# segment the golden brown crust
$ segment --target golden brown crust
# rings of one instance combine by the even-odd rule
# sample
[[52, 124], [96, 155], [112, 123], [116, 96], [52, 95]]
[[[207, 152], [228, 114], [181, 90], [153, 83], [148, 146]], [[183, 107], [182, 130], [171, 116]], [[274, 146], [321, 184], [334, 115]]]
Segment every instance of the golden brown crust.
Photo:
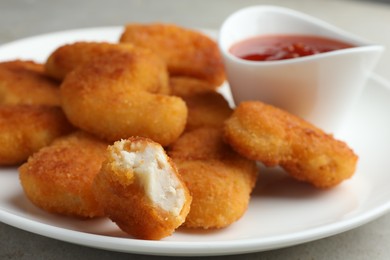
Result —
[[188, 116], [186, 126], [186, 130], [189, 131], [197, 128], [208, 127], [212, 127], [221, 128], [225, 120], [231, 115], [233, 111], [230, 107], [228, 103], [222, 95], [214, 91], [206, 92], [189, 96], [183, 98], [188, 108]]
[[67, 76], [61, 86], [61, 92], [64, 111], [71, 122], [82, 129], [110, 141], [114, 141], [136, 135], [147, 137], [165, 145], [175, 141], [184, 129], [187, 116], [187, 109], [184, 101], [177, 97], [156, 94], [168, 79], [165, 64], [157, 57], [148, 51], [137, 48], [131, 52], [125, 51], [119, 51], [112, 55], [93, 60], [78, 67]]
[[0, 165], [15, 165], [27, 160], [28, 157], [41, 148], [48, 145], [55, 139], [70, 132], [74, 129], [67, 120], [61, 109], [57, 107], [30, 105], [1, 105], [0, 110]]
[[170, 77], [171, 94], [173, 95], [181, 97], [186, 103], [188, 110], [188, 114], [186, 126], [186, 132], [197, 128], [206, 127], [212, 127], [221, 128], [224, 122], [231, 114], [233, 110], [230, 107], [228, 103], [222, 95], [215, 91], [215, 87], [204, 81], [195, 78], [183, 77]]
[[[45, 64], [45, 72], [50, 76], [58, 80], [63, 80], [68, 73], [73, 70], [78, 66], [83, 64], [95, 58], [99, 57], [103, 55], [110, 55], [117, 50], [116, 44], [107, 43], [103, 42], [76, 42], [71, 44], [67, 44], [59, 47], [54, 51], [50, 55], [47, 60]], [[131, 48], [130, 44], [127, 48]]]
[[246, 212], [250, 198], [250, 194], [255, 184], [257, 177], [257, 168], [254, 162], [244, 158], [236, 153], [227, 145], [222, 141], [221, 129], [211, 128], [200, 128], [183, 134], [174, 144], [169, 147], [168, 153], [171, 157], [177, 166], [181, 175], [190, 191], [193, 198], [190, 211], [183, 226], [194, 228], [220, 228], [228, 226], [239, 219]]
[[[254, 186], [256, 178], [256, 169], [253, 164], [245, 163], [230, 163], [217, 160], [192, 160], [174, 159], [179, 171], [192, 195], [193, 199], [189, 213], [184, 224], [184, 227], [210, 229], [227, 227], [242, 217], [242, 215], [246, 212], [250, 198], [250, 194]], [[241, 167], [246, 165], [246, 169]]]
[[[79, 66], [97, 59], [104, 57], [114, 57], [123, 59], [121, 62], [124, 67], [132, 66], [132, 73], [139, 74], [138, 82], [130, 82], [133, 84], [138, 84], [152, 92], [164, 94], [169, 94], [169, 87], [167, 74], [165, 71], [165, 63], [156, 56], [149, 54], [147, 50], [142, 50], [136, 51], [131, 44], [119, 44], [100, 42], [76, 42], [72, 44], [67, 44], [59, 47], [50, 55], [45, 64], [45, 70], [48, 75], [56, 79], [62, 80], [72, 71]], [[120, 72], [116, 72], [118, 77], [120, 76]], [[115, 77], [115, 72], [113, 71], [113, 77]], [[127, 83], [122, 81], [122, 85]]]
[[358, 157], [354, 153], [344, 142], [334, 139], [333, 136], [326, 133], [305, 121], [280, 109], [258, 102], [243, 102], [238, 106], [231, 117], [226, 121], [224, 129], [224, 136], [226, 141], [238, 152], [244, 156], [253, 160], [258, 160], [268, 166], [280, 165], [292, 176], [297, 179], [311, 183], [316, 187], [325, 188], [333, 187], [346, 179], [350, 178], [354, 173]]
[[[102, 42], [76, 42], [72, 44], [67, 44], [59, 47], [50, 55], [45, 64], [45, 70], [48, 75], [57, 79], [62, 80], [72, 71], [79, 66], [97, 59], [104, 57], [115, 57], [122, 60], [120, 62], [124, 68], [132, 66], [131, 73], [139, 75], [137, 82], [127, 82], [123, 81], [124, 76], [119, 74], [125, 72], [112, 71], [113, 80], [121, 78], [122, 80], [119, 84], [137, 84], [152, 92], [164, 94], [169, 94], [170, 90], [168, 82], [168, 78], [163, 61], [155, 56], [150, 54], [148, 50], [134, 50], [134, 46], [130, 44], [118, 44]], [[127, 70], [127, 76], [131, 72]]]
[[[206, 128], [201, 128], [184, 133], [175, 143], [168, 147], [168, 153], [174, 160], [178, 158], [188, 160], [228, 160], [235, 157], [238, 158], [243, 158], [232, 150], [227, 144], [222, 141], [221, 130], [219, 129], [208, 128], [204, 127]], [[246, 158], [242, 160], [247, 161]]]
[[85, 218], [99, 217], [104, 215], [103, 210], [92, 191], [93, 180], [100, 169], [102, 163], [105, 158], [105, 152], [108, 144], [97, 139], [83, 132], [76, 132], [76, 133], [57, 139], [49, 146], [43, 148], [32, 156], [28, 161], [19, 168], [20, 180], [25, 193], [32, 203], [46, 211], [63, 215]]
[[201, 94], [206, 92], [215, 91], [218, 87], [211, 84], [206, 81], [191, 77], [179, 76], [172, 76], [169, 78], [169, 82], [171, 90], [171, 94], [176, 96], [183, 97], [191, 96], [197, 94]]
[[24, 104], [47, 105], [60, 105], [59, 83], [46, 76], [43, 71], [43, 65], [31, 61], [17, 60], [11, 60], [13, 61], [1, 62], [0, 65], [0, 104]]
[[[180, 181], [181, 188], [184, 192], [185, 202], [178, 216], [161, 208], [154, 203], [146, 194], [145, 188], [141, 184], [133, 170], [136, 171], [136, 168], [127, 169], [116, 161], [117, 157], [115, 156], [119, 151], [115, 144], [108, 148], [108, 155], [107, 159], [103, 164], [102, 168], [95, 180], [95, 192], [103, 206], [106, 214], [113, 221], [124, 231], [137, 238], [157, 240], [163, 238], [172, 234], [176, 228], [182, 224], [189, 211], [191, 201], [191, 197], [187, 188], [178, 174], [176, 168], [168, 158], [168, 167], [175, 174], [175, 178]], [[125, 144], [123, 150], [132, 151], [130, 144], [135, 142], [138, 147], [151, 147], [163, 151], [160, 145], [146, 138], [138, 137], [131, 137], [130, 139], [119, 141]], [[167, 157], [165, 151], [163, 156]]]
[[225, 76], [223, 62], [216, 42], [205, 35], [199, 32], [171, 24], [161, 24], [157, 23], [151, 24], [135, 24], [128, 24], [120, 38], [120, 42], [125, 43], [130, 43], [135, 45], [153, 50], [157, 54], [161, 56], [167, 63], [169, 72], [171, 76], [184, 76], [195, 77], [206, 81], [215, 86], [221, 85], [225, 81]]

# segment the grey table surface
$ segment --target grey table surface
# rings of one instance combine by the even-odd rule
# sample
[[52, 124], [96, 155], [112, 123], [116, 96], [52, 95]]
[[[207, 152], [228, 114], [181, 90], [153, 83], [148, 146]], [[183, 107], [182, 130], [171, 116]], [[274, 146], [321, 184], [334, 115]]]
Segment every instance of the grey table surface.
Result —
[[[131, 0], [90, 1], [72, 0], [65, 1], [45, 0], [0, 0], [0, 44], [7, 43], [21, 38], [51, 32], [78, 28], [120, 25], [130, 22], [151, 22], [156, 21], [177, 23], [184, 26], [217, 29], [228, 15], [241, 7], [258, 4], [270, 4], [290, 7], [311, 14], [358, 35], [385, 46], [390, 50], [390, 6], [382, 3], [358, 1], [292, 0], [200, 0], [196, 1], [184, 0]], [[346, 232], [312, 242], [281, 249], [241, 255], [205, 257], [205, 258], [222, 259], [390, 259], [390, 214], [386, 214], [372, 222]], [[139, 255], [100, 250], [68, 243], [27, 232], [0, 222], [0, 259], [144, 259], [167, 258], [171, 257]], [[377, 73], [390, 81], [390, 52], [386, 50], [376, 69]]]

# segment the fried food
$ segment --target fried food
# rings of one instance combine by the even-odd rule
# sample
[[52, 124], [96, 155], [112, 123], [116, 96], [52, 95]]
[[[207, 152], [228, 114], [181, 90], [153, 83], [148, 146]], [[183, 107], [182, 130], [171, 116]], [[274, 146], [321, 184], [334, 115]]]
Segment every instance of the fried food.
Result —
[[198, 128], [207, 127], [214, 127], [221, 128], [225, 120], [232, 114], [232, 110], [228, 103], [222, 95], [214, 91], [206, 92], [189, 96], [183, 98], [187, 106], [188, 110], [188, 116], [186, 126], [186, 131]]
[[33, 204], [46, 211], [63, 215], [84, 218], [90, 218], [103, 216], [104, 212], [97, 200], [92, 190], [93, 181], [100, 169], [101, 165], [105, 158], [106, 149], [108, 144], [99, 140], [92, 136], [79, 131], [56, 140], [49, 146], [43, 148], [28, 159], [28, 161], [19, 168], [19, 175], [22, 187], [26, 195]]
[[239, 219], [246, 212], [250, 198], [250, 194], [254, 187], [257, 177], [257, 168], [255, 162], [249, 160], [241, 156], [232, 150], [222, 139], [221, 129], [211, 128], [200, 128], [183, 134], [174, 144], [169, 147], [168, 153], [178, 168], [180, 174], [184, 180], [193, 198], [190, 211], [183, 225], [192, 228], [203, 228], [205, 229], [226, 227]]
[[[68, 73], [80, 65], [90, 62], [92, 60], [106, 56], [117, 56], [122, 54], [120, 53], [129, 53], [128, 58], [136, 59], [136, 64], [132, 71], [138, 75], [138, 82], [128, 82], [128, 84], [134, 84], [142, 85], [150, 91], [152, 92], [164, 94], [169, 94], [170, 90], [169, 86], [167, 73], [161, 67], [166, 65], [161, 65], [162, 62], [153, 57], [150, 58], [151, 55], [146, 56], [145, 52], [139, 51], [134, 51], [134, 47], [130, 44], [117, 44], [101, 42], [74, 42], [76, 43], [63, 45], [58, 48], [50, 55], [45, 64], [45, 69], [47, 74], [56, 79], [63, 80]], [[127, 84], [126, 82], [121, 82], [121, 84]], [[116, 73], [112, 70], [112, 74]]]
[[176, 228], [183, 223], [189, 211], [191, 200], [189, 192], [179, 175], [176, 168], [160, 145], [149, 139], [138, 137], [132, 137], [126, 140], [117, 141], [107, 149], [107, 160], [103, 163], [102, 168], [95, 180], [95, 192], [103, 206], [106, 215], [124, 231], [137, 238], [158, 240], [172, 234]]
[[41, 148], [50, 144], [55, 139], [70, 132], [74, 129], [67, 120], [60, 107], [29, 105], [0, 105], [0, 165], [16, 165], [25, 161], [28, 157]]
[[301, 181], [308, 182], [319, 188], [330, 188], [349, 178], [354, 174], [358, 158], [350, 148], [344, 142], [337, 140], [331, 135], [327, 134], [304, 120], [275, 107], [256, 101], [248, 101], [240, 104], [236, 109], [233, 114], [226, 122], [224, 128], [224, 136], [226, 141], [238, 152], [244, 156], [253, 160], [257, 160], [268, 166], [274, 166], [279, 165], [285, 169], [291, 176]]
[[222, 59], [216, 42], [205, 35], [199, 32], [171, 24], [161, 24], [157, 23], [151, 24], [128, 24], [120, 38], [120, 42], [125, 43], [130, 43], [136, 46], [147, 48], [152, 50], [163, 58], [168, 65], [168, 69], [171, 76], [186, 76], [198, 78], [206, 81], [215, 86], [219, 86], [224, 82], [225, 78], [224, 68]]
[[0, 104], [25, 104], [48, 105], [60, 105], [59, 83], [51, 79], [44, 74], [43, 65], [31, 61], [13, 60], [0, 63]]
[[118, 51], [111, 55], [95, 59], [78, 67], [67, 76], [61, 86], [62, 106], [69, 120], [75, 125], [84, 130], [109, 141], [114, 141], [132, 136], [141, 136], [150, 138], [163, 145], [168, 145], [178, 138], [184, 129], [187, 116], [187, 108], [183, 100], [177, 97], [158, 94], [158, 89], [167, 82], [168, 78], [165, 64], [156, 56], [147, 50], [137, 48], [130, 51]]
[[171, 90], [171, 94], [174, 95], [182, 97], [191, 96], [197, 94], [201, 94], [201, 93], [213, 91], [217, 89], [217, 87], [203, 80], [202, 80], [195, 78], [179, 76], [174, 76], [170, 77], [169, 82]]
[[188, 114], [186, 126], [186, 131], [192, 130], [196, 128], [207, 127], [222, 127], [224, 121], [231, 115], [232, 111], [228, 103], [222, 95], [215, 91], [215, 87], [204, 81], [195, 78], [183, 77], [170, 77], [171, 94], [173, 95], [181, 97], [186, 103], [188, 110]]
[[95, 58], [104, 55], [109, 55], [117, 50], [117, 46], [115, 44], [94, 42], [77, 42], [61, 46], [51, 53], [46, 61], [45, 66], [45, 70], [48, 75], [58, 80], [62, 81], [69, 72], [73, 70], [78, 66]]

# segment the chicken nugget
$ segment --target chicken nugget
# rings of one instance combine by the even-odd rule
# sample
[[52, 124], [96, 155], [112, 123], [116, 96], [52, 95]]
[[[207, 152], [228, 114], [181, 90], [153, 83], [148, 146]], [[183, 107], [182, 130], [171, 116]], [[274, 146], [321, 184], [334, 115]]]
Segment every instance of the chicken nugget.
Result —
[[183, 98], [187, 106], [188, 110], [188, 114], [186, 126], [186, 131], [198, 128], [205, 127], [214, 127], [221, 128], [225, 120], [231, 115], [233, 110], [230, 107], [228, 103], [222, 95], [214, 91], [206, 92], [189, 96]]
[[90, 218], [103, 216], [104, 212], [97, 200], [92, 190], [93, 181], [100, 169], [101, 165], [105, 158], [106, 149], [108, 144], [80, 131], [55, 140], [51, 145], [43, 148], [28, 159], [28, 161], [19, 168], [19, 175], [22, 187], [26, 195], [33, 204], [46, 211], [63, 215], [84, 218]]
[[[169, 94], [170, 89], [165, 65], [157, 56], [153, 57], [145, 51], [135, 51], [133, 46], [130, 44], [118, 44], [102, 42], [75, 42], [75, 43], [63, 45], [58, 48], [50, 55], [45, 64], [45, 70], [48, 75], [59, 80], [63, 80], [67, 74], [79, 66], [89, 62], [92, 60], [106, 56], [119, 56], [124, 57], [123, 53], [129, 54], [126, 58], [137, 61], [132, 63], [133, 67], [131, 73], [137, 74], [138, 78], [138, 82], [127, 82], [123, 81], [119, 84], [138, 84], [152, 92], [164, 94]], [[119, 74], [124, 72], [118, 66], [116, 69], [111, 71], [111, 75], [114, 79], [116, 73]], [[126, 64], [122, 64], [125, 68], [129, 66], [129, 62]]]
[[221, 129], [211, 128], [200, 128], [183, 134], [174, 144], [169, 147], [168, 153], [177, 166], [180, 174], [184, 180], [193, 198], [190, 211], [183, 225], [192, 228], [201, 228], [205, 229], [226, 227], [241, 218], [248, 206], [251, 193], [255, 185], [257, 177], [257, 168], [255, 162], [247, 159], [234, 152], [222, 139]]
[[60, 105], [59, 83], [51, 79], [44, 74], [43, 65], [32, 61], [12, 60], [13, 61], [1, 62], [0, 65], [0, 104], [25, 104], [48, 105]]
[[206, 81], [215, 86], [221, 85], [225, 79], [225, 75], [223, 61], [216, 42], [207, 36], [199, 32], [171, 24], [161, 24], [157, 23], [149, 24], [135, 24], [128, 24], [120, 38], [120, 42], [125, 43], [129, 43], [152, 50], [163, 58], [168, 65], [168, 69], [171, 76], [186, 76], [198, 78]]
[[191, 96], [197, 94], [199, 94], [216, 90], [217, 88], [216, 86], [212, 85], [206, 81], [195, 78], [190, 77], [178, 76], [172, 76], [169, 78], [169, 82], [171, 91], [171, 95], [173, 95], [181, 97]]
[[141, 136], [150, 138], [163, 145], [168, 145], [177, 139], [184, 129], [187, 117], [187, 108], [184, 101], [178, 97], [159, 94], [154, 93], [155, 86], [162, 85], [164, 81], [168, 80], [165, 65], [159, 58], [147, 50], [136, 48], [131, 52], [125, 51], [95, 59], [78, 67], [67, 76], [61, 85], [62, 106], [67, 117], [73, 124], [84, 130], [109, 141], [114, 141], [132, 136]]
[[183, 77], [170, 77], [171, 94], [173, 95], [181, 97], [186, 103], [188, 110], [188, 114], [186, 126], [186, 131], [202, 127], [222, 127], [224, 121], [231, 115], [232, 111], [229, 104], [221, 94], [215, 91], [215, 88], [206, 82], [195, 78]]
[[117, 141], [107, 149], [107, 158], [95, 180], [94, 191], [102, 204], [106, 215], [124, 231], [137, 238], [157, 240], [170, 235], [183, 223], [189, 211], [191, 199], [188, 189], [182, 181], [175, 167], [161, 146], [149, 139], [138, 137], [132, 137], [126, 140]]
[[51, 106], [25, 105], [0, 105], [0, 165], [16, 165], [25, 161], [28, 157], [41, 148], [50, 144], [55, 139], [63, 135], [70, 133], [73, 129], [60, 108]]
[[62, 45], [52, 52], [46, 61], [45, 66], [45, 70], [48, 75], [58, 80], [63, 80], [67, 74], [78, 66], [95, 58], [106, 54], [110, 55], [117, 50], [116, 44], [107, 43], [103, 42], [85, 42], [81, 41], [73, 43]]
[[228, 160], [238, 158], [243, 161], [249, 161], [243, 157], [238, 154], [228, 145], [223, 141], [221, 129], [206, 127], [202, 128], [196, 129], [185, 133], [174, 143], [168, 147], [168, 153], [171, 158], [174, 159], [203, 160]]
[[253, 160], [257, 160], [268, 166], [274, 166], [279, 165], [285, 169], [292, 177], [302, 181], [308, 182], [319, 188], [330, 188], [349, 178], [354, 174], [358, 158], [350, 148], [344, 142], [337, 140], [331, 135], [324, 132], [306, 121], [278, 108], [256, 101], [248, 101], [240, 104], [229, 119], [225, 122], [224, 131], [224, 138], [235, 150], [244, 156]]
[[219, 93], [214, 90], [215, 88], [205, 81], [194, 78], [184, 77], [170, 77], [171, 94], [182, 98], [186, 103], [188, 109], [188, 113], [186, 127], [186, 132], [196, 128], [205, 127], [222, 127], [224, 121], [230, 116], [233, 111], [224, 97]]

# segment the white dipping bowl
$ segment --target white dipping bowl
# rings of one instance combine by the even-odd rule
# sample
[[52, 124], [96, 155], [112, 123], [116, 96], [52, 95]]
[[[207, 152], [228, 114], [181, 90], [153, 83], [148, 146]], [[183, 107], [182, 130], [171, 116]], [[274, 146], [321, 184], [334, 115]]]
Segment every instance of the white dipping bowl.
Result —
[[[242, 9], [234, 13], [227, 18], [221, 27], [218, 42], [224, 61], [228, 80], [234, 101], [237, 106], [241, 101], [258, 100], [276, 106], [301, 117], [328, 132], [335, 133], [342, 125], [361, 93], [366, 82], [384, 49], [383, 46], [372, 44], [337, 28], [325, 22], [299, 12], [285, 8], [273, 6], [255, 6]], [[299, 58], [275, 61], [249, 61], [236, 57], [229, 50], [234, 44], [252, 37], [271, 34], [320, 36], [330, 38], [351, 44], [357, 47], [338, 50]]]

